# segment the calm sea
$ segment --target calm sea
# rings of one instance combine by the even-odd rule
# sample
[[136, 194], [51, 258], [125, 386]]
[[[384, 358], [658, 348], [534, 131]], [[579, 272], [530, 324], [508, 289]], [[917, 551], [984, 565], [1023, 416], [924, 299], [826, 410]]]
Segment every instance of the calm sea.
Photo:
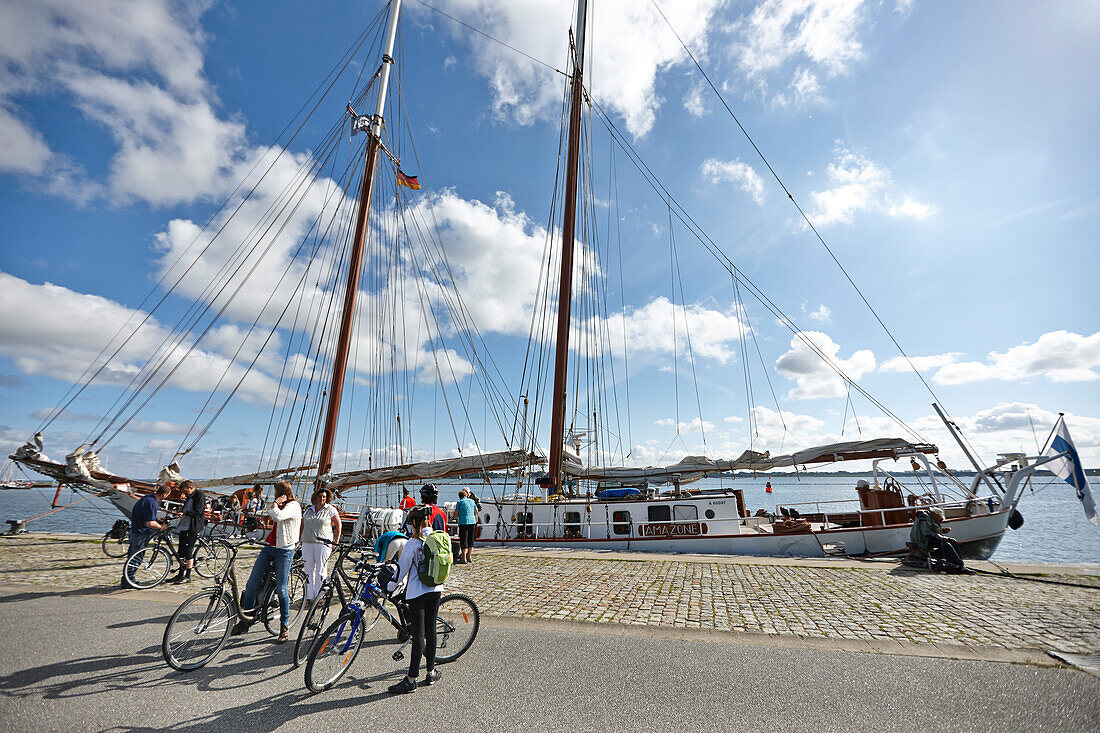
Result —
[[[1071, 487], [1057, 479], [1044, 477], [1034, 482], [1033, 492], [1027, 490], [1018, 507], [1025, 519], [1023, 527], [1015, 532], [1009, 529], [992, 560], [1077, 564], [1100, 564], [1100, 530], [1087, 521]], [[790, 505], [811, 502], [823, 502], [823, 509], [834, 510], [845, 506], [834, 502], [855, 499], [854, 485], [857, 477], [803, 477], [799, 480], [789, 475], [771, 476], [773, 494], [765, 493], [766, 475], [755, 479], [722, 480], [707, 479], [692, 485], [702, 487], [732, 486], [744, 490], [747, 505], [753, 512], [761, 508], [775, 512], [777, 504]], [[107, 501], [92, 498], [28, 524], [28, 529], [39, 531], [60, 531], [102, 534], [121, 516]], [[0, 522], [9, 519], [26, 519], [50, 510], [55, 489], [32, 489], [28, 490], [0, 490]], [[490, 488], [462, 482], [440, 483], [441, 501], [455, 501], [459, 487], [470, 485], [482, 499], [503, 493], [499, 481]], [[61, 504], [84, 497], [67, 489], [62, 491]], [[349, 503], [361, 503], [354, 496], [349, 496]]]

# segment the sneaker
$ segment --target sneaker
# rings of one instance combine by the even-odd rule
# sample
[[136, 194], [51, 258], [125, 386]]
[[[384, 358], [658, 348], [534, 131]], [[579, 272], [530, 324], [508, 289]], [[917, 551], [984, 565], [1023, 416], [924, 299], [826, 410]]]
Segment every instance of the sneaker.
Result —
[[231, 631], [231, 635], [235, 636], [244, 634], [248, 632], [250, 628], [251, 624], [245, 621], [237, 621], [233, 627]]
[[421, 684], [424, 686], [430, 686], [442, 678], [442, 673], [438, 669], [434, 669], [427, 672], [425, 678]]
[[392, 694], [405, 694], [415, 692], [417, 688], [417, 684], [406, 676], [402, 678], [399, 682], [389, 686], [388, 691]]

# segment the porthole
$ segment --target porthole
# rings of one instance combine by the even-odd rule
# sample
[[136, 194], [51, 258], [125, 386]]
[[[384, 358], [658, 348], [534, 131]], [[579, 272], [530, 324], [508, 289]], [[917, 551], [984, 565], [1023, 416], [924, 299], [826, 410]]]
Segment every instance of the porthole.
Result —
[[711, 509], [707, 509], [705, 512], [705, 517], [708, 519], [713, 519], [715, 516], [715, 512]]
[[484, 516], [484, 522], [488, 524], [491, 520], [491, 516], [487, 512]]

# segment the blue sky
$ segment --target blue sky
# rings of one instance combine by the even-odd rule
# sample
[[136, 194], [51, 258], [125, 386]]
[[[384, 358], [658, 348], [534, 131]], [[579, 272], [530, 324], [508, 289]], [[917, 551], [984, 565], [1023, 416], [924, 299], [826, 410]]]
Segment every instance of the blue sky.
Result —
[[[1032, 421], [1041, 441], [1061, 411], [1090, 465], [1100, 465], [1100, 327], [1095, 289], [1100, 263], [1095, 249], [1100, 213], [1100, 103], [1095, 93], [1100, 9], [1088, 2], [967, 4], [845, 0], [771, 0], [761, 3], [691, 0], [662, 6], [780, 176], [952, 414], [990, 458], [994, 452], [1034, 448]], [[22, 441], [142, 299], [194, 223], [210, 217], [382, 3], [83, 3], [9, 2], [0, 10], [0, 237], [0, 399], [4, 448]], [[594, 97], [666, 186], [732, 260], [846, 373], [960, 465], [917, 377], [897, 363], [898, 351], [816, 240], [801, 226], [795, 210], [649, 3], [594, 1], [588, 82]], [[751, 297], [744, 302], [761, 351], [741, 354], [730, 276], [680, 225], [673, 226], [685, 295], [671, 290], [668, 209], [618, 152], [616, 159], [625, 292], [620, 292], [618, 261], [601, 262], [602, 284], [629, 334], [631, 417], [622, 442], [631, 462], [646, 464], [700, 452], [732, 458], [749, 446], [777, 451], [849, 437], [899, 435], [899, 428], [857, 394], [849, 408], [844, 384]], [[400, 91], [420, 158], [421, 202], [434, 206], [450, 255], [463, 272], [463, 294], [510, 384], [518, 387], [558, 152], [558, 116], [564, 79], [412, 2], [403, 21], [399, 45]], [[563, 68], [571, 4], [544, 0], [439, 0], [438, 7], [553, 66]], [[174, 448], [209, 384], [198, 376], [159, 397], [106, 452], [111, 468], [145, 473]], [[250, 467], [271, 411], [263, 383], [254, 382], [189, 458], [192, 471]], [[83, 438], [109, 393], [95, 392], [51, 426], [46, 451], [60, 457]], [[457, 448], [424, 384], [410, 456], [442, 455]], [[354, 72], [286, 153], [304, 161], [350, 95]], [[606, 218], [608, 136], [592, 127], [594, 212]], [[755, 432], [749, 430], [742, 357], [752, 362]], [[693, 340], [699, 396], [686, 367], [685, 322]], [[167, 305], [172, 313], [186, 307], [203, 284], [194, 282]], [[471, 416], [485, 413], [477, 389], [464, 382]], [[767, 364], [783, 420], [758, 365]], [[480, 444], [499, 448], [500, 435], [486, 429]], [[490, 421], [474, 417], [458, 443]], [[223, 325], [245, 324], [243, 305]], [[369, 77], [378, 59], [361, 58]]]

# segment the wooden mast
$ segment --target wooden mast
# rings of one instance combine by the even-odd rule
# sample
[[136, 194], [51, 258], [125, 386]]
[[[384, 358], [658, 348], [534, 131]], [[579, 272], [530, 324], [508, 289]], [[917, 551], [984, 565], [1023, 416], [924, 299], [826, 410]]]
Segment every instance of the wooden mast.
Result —
[[332, 453], [338, 419], [356, 306], [356, 300], [361, 273], [362, 257], [383, 126], [383, 116], [390, 74], [394, 61], [392, 56], [402, 0], [391, 0], [384, 53], [374, 116], [370, 120], [369, 139], [356, 219], [356, 226], [349, 261], [349, 272], [346, 285], [342, 316], [328, 397], [328, 403], [317, 466], [318, 477], [327, 474], [332, 467]]
[[560, 487], [565, 423], [571, 306], [575, 224], [583, 93], [583, 74], [586, 19], [586, 0], [578, 0], [571, 94], [571, 103], [567, 147], [566, 185], [562, 227], [563, 239], [559, 293], [555, 366], [552, 400], [552, 418], [548, 473], [553, 486]]

